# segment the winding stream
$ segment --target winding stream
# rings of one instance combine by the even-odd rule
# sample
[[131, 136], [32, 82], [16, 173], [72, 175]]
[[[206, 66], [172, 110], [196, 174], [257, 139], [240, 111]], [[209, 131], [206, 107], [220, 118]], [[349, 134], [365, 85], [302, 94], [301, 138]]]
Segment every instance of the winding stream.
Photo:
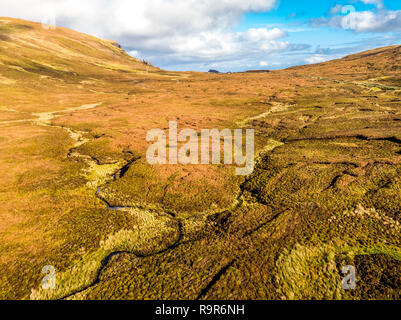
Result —
[[[114, 207], [100, 195], [101, 188], [108, 182], [116, 179], [117, 175], [120, 179], [139, 158], [135, 157], [127, 161], [106, 165], [99, 164], [98, 161], [76, 151], [75, 149], [91, 140], [84, 137], [84, 132], [76, 131], [66, 127], [52, 124], [52, 120], [60, 116], [60, 113], [92, 109], [102, 104], [98, 103], [56, 112], [38, 113], [34, 114], [37, 118], [24, 121], [31, 121], [38, 125], [63, 129], [67, 131], [74, 142], [73, 146], [69, 150], [66, 158], [79, 158], [89, 165], [87, 171], [89, 179], [87, 186], [94, 192], [94, 196], [103, 202], [107, 209], [125, 212], [133, 210], [147, 216], [149, 211], [141, 209], [137, 207]], [[128, 250], [120, 250], [118, 242], [112, 248], [116, 248], [112, 252], [103, 257], [96, 269], [95, 275], [90, 282], [86, 281], [76, 283], [73, 279], [64, 284], [68, 288], [61, 288], [64, 290], [53, 294], [53, 293], [32, 289], [31, 299], [74, 299], [74, 296], [87, 290], [96, 285], [100, 282], [101, 274], [113, 258], [122, 254], [133, 254], [139, 258], [143, 258], [161, 254], [178, 247], [182, 242], [184, 236], [183, 231], [183, 222], [172, 213], [167, 212], [163, 212], [164, 216], [167, 216], [175, 223], [177, 236], [172, 238], [169, 244], [156, 250], [157, 246], [148, 254], [142, 254]], [[272, 113], [286, 110], [288, 106], [281, 104], [277, 104], [270, 110], [258, 116], [245, 120], [243, 124], [253, 120], [262, 118]], [[96, 257], [93, 261], [89, 260], [83, 265], [74, 266], [72, 270], [76, 269], [73, 274], [79, 277], [84, 277], [89, 273], [85, 269], [86, 265], [96, 263]], [[271, 151], [283, 144], [272, 139], [260, 153]], [[243, 192], [242, 190], [236, 199], [236, 208], [242, 205], [241, 199]], [[118, 239], [118, 233], [109, 237], [113, 240]], [[220, 214], [229, 212], [228, 209], [214, 214]], [[65, 273], [65, 278], [69, 278], [68, 269]], [[101, 244], [100, 252], [105, 252]], [[144, 225], [143, 229], [149, 228]], [[100, 168], [104, 170], [97, 170]]]
[[[104, 199], [99, 194], [102, 186], [111, 180], [115, 180], [117, 175], [120, 177], [124, 175], [131, 165], [138, 160], [138, 157], [134, 157], [128, 161], [105, 165], [99, 164], [98, 161], [76, 151], [77, 148], [90, 141], [90, 140], [84, 137], [84, 132], [79, 131], [66, 127], [52, 124], [52, 120], [58, 117], [63, 113], [92, 109], [102, 104], [101, 103], [84, 105], [60, 111], [39, 113], [32, 114], [37, 118], [20, 120], [0, 122], [4, 124], [24, 122], [29, 121], [41, 126], [51, 127], [66, 130], [69, 134], [74, 143], [67, 154], [67, 158], [79, 158], [89, 165], [86, 171], [89, 177], [93, 176], [94, 178], [88, 182], [87, 186], [95, 190], [95, 196], [105, 204], [107, 209], [111, 210], [124, 211], [130, 210], [132, 207], [113, 207]], [[178, 237], [170, 246], [148, 255], [143, 255], [129, 251], [115, 251], [107, 255], [101, 262], [100, 267], [97, 271], [95, 279], [88, 285], [76, 290], [72, 288], [71, 292], [57, 299], [64, 299], [71, 298], [75, 295], [83, 292], [99, 283], [102, 272], [108, 265], [112, 258], [125, 253], [134, 254], [140, 258], [147, 257], [163, 253], [178, 246], [183, 238], [182, 227], [182, 222], [172, 214], [165, 212], [173, 220], [177, 226]], [[141, 211], [145, 214], [148, 212], [135, 207], [135, 211]], [[31, 298], [40, 298], [40, 293], [36, 292], [39, 296], [31, 295]], [[96, 170], [100, 168], [99, 167], [107, 170]], [[91, 175], [91, 173], [96, 173], [96, 175]]]

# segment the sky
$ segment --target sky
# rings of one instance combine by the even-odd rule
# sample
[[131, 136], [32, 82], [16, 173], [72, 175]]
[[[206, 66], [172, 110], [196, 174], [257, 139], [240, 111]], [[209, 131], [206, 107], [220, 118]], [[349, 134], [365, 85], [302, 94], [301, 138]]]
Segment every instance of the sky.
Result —
[[0, 0], [0, 16], [19, 18], [41, 22], [48, 22], [102, 38], [116, 40], [132, 56], [150, 61], [156, 66], [167, 70], [186, 71], [206, 71], [214, 69], [224, 72], [233, 72], [254, 69], [281, 69], [289, 66], [323, 62], [373, 48], [401, 43], [401, 1], [396, 0], [217, 0], [40, 0]]

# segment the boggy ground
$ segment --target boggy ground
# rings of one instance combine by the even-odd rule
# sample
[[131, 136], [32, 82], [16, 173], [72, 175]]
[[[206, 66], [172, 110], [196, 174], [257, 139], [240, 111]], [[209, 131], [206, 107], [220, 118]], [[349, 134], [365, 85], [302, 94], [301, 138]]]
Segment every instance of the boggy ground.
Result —
[[[37, 299], [396, 299], [400, 298], [401, 238], [401, 134], [400, 47], [388, 47], [321, 64], [265, 73], [245, 73], [224, 75], [166, 72], [129, 57], [110, 42], [63, 29], [43, 30], [39, 24], [6, 18], [0, 18], [0, 164], [3, 174], [0, 184], [1, 211], [0, 228], [0, 299]], [[168, 120], [177, 120], [180, 128], [255, 128], [258, 166], [250, 177], [236, 177], [232, 166], [150, 166], [145, 159], [147, 131], [155, 128], [168, 129]], [[346, 264], [355, 266], [357, 273], [357, 290], [343, 291], [341, 270]], [[42, 268], [47, 264], [57, 268], [57, 289], [41, 290]]]

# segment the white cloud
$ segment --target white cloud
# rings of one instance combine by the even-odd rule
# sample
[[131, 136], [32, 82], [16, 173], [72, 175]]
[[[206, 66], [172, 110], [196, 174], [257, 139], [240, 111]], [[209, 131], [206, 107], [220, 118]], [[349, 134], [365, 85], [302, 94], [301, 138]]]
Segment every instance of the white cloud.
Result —
[[132, 50], [128, 52], [128, 54], [134, 57], [138, 58], [140, 56], [140, 52], [136, 50]]
[[268, 63], [264, 61], [261, 61], [259, 64], [259, 65], [265, 67], [263, 66], [268, 66]]
[[306, 58], [305, 61], [308, 64], [315, 64], [323, 62], [330, 60], [331, 59], [327, 56], [319, 55], [313, 55], [313, 56]]
[[274, 29], [269, 30], [265, 28], [260, 28], [256, 29], [254, 28], [251, 28], [246, 31], [247, 32], [239, 33], [240, 37], [246, 41], [257, 42], [264, 41], [264, 40], [268, 41], [275, 40], [282, 38], [286, 36], [286, 32], [283, 31], [277, 28], [272, 28]]
[[380, 9], [384, 7], [384, 5], [383, 0], [360, 0], [365, 4], [372, 4], [376, 6], [376, 7]]
[[330, 15], [332, 15], [336, 14], [341, 13], [343, 9], [343, 5], [337, 4], [337, 5], [331, 8], [329, 12]]
[[192, 61], [199, 63], [203, 62], [224, 61], [228, 59], [241, 61], [246, 57], [260, 61], [258, 56], [264, 56], [280, 51], [296, 49], [287, 42], [279, 40], [285, 37], [287, 33], [277, 28], [255, 28], [240, 32], [234, 32], [233, 28], [239, 21], [242, 15], [247, 12], [263, 12], [271, 10], [278, 0], [201, 0], [85, 0], [16, 0], [1, 0], [0, 7], [3, 16], [9, 16], [38, 21], [55, 13], [57, 24], [100, 37], [118, 41], [135, 56], [140, 55], [151, 60], [157, 65], [188, 63]]
[[382, 0], [359, 0], [366, 4], [372, 4], [376, 6], [375, 10], [357, 11], [356, 12], [355, 7], [348, 5], [349, 6], [335, 5], [328, 14], [335, 15], [334, 17], [314, 19], [310, 22], [314, 27], [328, 26], [333, 28], [351, 30], [358, 32], [388, 32], [401, 30], [401, 10], [388, 10], [386, 9]]
[[340, 27], [344, 29], [348, 29], [357, 32], [387, 32], [401, 30], [401, 10], [396, 11], [382, 10], [376, 13], [372, 11], [352, 12], [349, 15], [340, 17], [335, 17], [328, 23], [334, 27]]
[[[351, 12], [355, 12], [356, 10], [354, 6], [352, 5], [344, 5], [338, 4], [336, 5], [330, 9], [329, 14], [332, 15], [340, 13], [344, 13], [345, 14]], [[384, 7], [384, 5], [383, 0], [358, 0], [361, 2], [365, 4], [371, 4], [375, 5], [378, 9], [383, 9]]]

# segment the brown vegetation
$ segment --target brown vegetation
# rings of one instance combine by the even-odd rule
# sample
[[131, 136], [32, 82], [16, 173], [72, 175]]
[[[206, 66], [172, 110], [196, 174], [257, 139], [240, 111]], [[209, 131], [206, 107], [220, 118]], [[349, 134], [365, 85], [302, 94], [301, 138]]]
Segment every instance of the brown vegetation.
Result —
[[[265, 73], [214, 74], [164, 71], [130, 57], [110, 41], [101, 40], [66, 29], [44, 30], [40, 24], [0, 17], [0, 167], [3, 174], [0, 183], [1, 214], [0, 221], [0, 298], [9, 299], [294, 299], [394, 299], [400, 296], [400, 282], [396, 280], [401, 257], [401, 178], [400, 46], [383, 48], [321, 64]], [[168, 120], [177, 120], [180, 127], [193, 129], [249, 127], [255, 129], [258, 157], [255, 172], [247, 178], [236, 177], [232, 166], [151, 166], [143, 159], [147, 148], [146, 133], [152, 128], [168, 129]], [[40, 289], [41, 270], [44, 265], [54, 265], [58, 271], [58, 290], [45, 292]], [[355, 265], [358, 275], [358, 290], [349, 293], [341, 288], [341, 269], [346, 264]]]

